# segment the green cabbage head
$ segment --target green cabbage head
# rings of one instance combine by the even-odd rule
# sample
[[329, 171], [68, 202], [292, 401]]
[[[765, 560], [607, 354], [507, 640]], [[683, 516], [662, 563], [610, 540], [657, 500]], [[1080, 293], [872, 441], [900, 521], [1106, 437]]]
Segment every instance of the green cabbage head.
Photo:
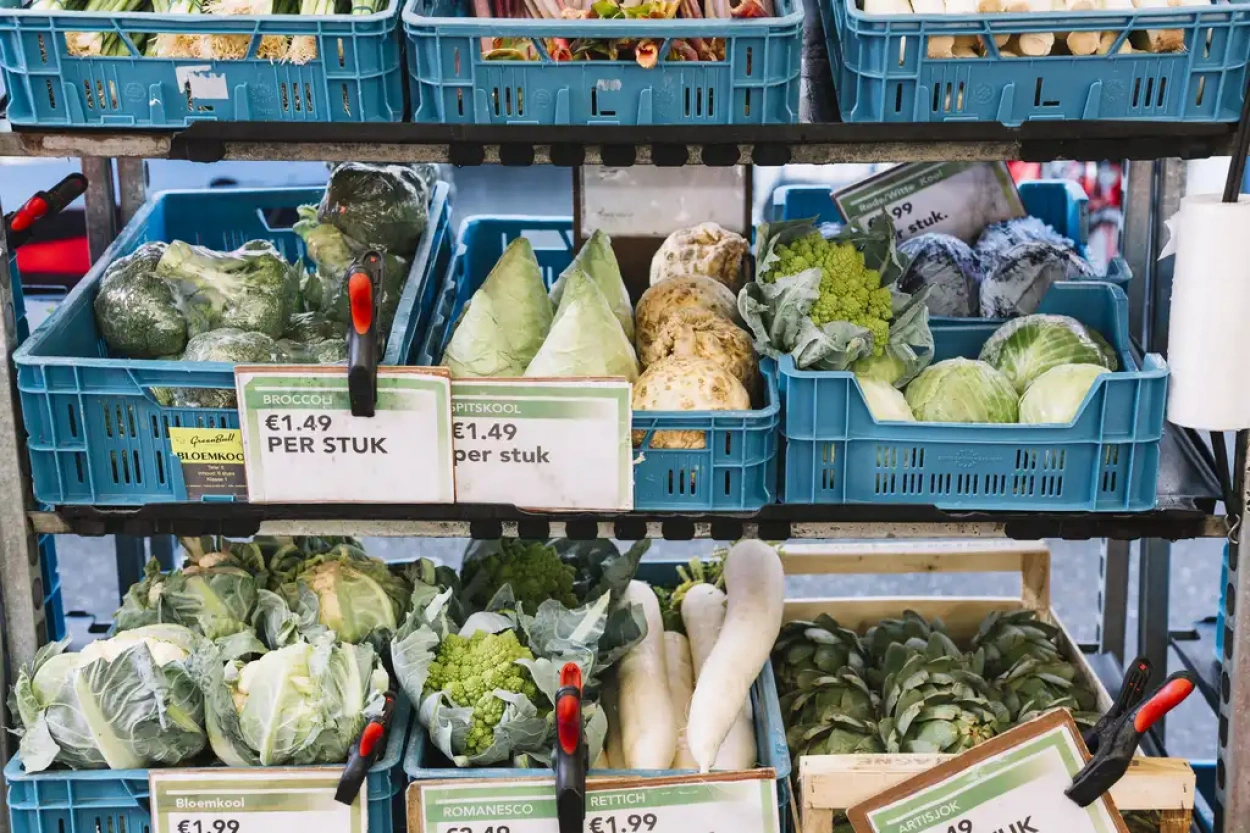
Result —
[[180, 625], [157, 624], [137, 628], [109, 639], [92, 642], [80, 653], [67, 652], [68, 639], [41, 647], [32, 664], [19, 672], [9, 703], [20, 725], [22, 766], [28, 772], [39, 772], [57, 763], [74, 768], [142, 769], [158, 765], [178, 765], [197, 755], [206, 745], [203, 696], [186, 667], [192, 654], [206, 643], [194, 633]]
[[251, 662], [227, 661], [213, 650], [197, 654], [192, 668], [204, 692], [208, 737], [214, 754], [230, 767], [341, 763], [369, 717], [381, 713], [384, 692], [390, 687], [388, 677], [371, 646], [338, 644], [329, 633], [311, 642], [300, 641], [266, 654]]
[[986, 362], [959, 358], [953, 358], [931, 365], [919, 374], [906, 388], [906, 401], [918, 421], [954, 423], [1015, 423], [1018, 416], [1018, 398], [1009, 378]]
[[1111, 371], [1101, 365], [1076, 363], [1059, 365], [1048, 370], [1033, 381], [1020, 401], [1020, 422], [1034, 424], [1066, 424], [1073, 420], [1098, 377]]
[[1037, 314], [1014, 319], [1002, 325], [983, 345], [979, 358], [1001, 371], [1010, 379], [1018, 394], [1023, 394], [1032, 382], [1048, 370], [1058, 365], [1075, 363], [1096, 364], [1113, 371], [1119, 367], [1115, 351], [1099, 333], [1071, 317], [1058, 315]]
[[904, 395], [891, 384], [880, 380], [860, 377], [859, 383], [870, 412], [876, 421], [899, 421], [914, 422], [915, 418]]

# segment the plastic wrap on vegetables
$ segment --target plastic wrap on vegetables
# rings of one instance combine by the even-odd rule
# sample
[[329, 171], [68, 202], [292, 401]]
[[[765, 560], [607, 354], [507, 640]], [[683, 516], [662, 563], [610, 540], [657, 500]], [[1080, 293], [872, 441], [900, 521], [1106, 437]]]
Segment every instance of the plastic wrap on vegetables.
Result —
[[333, 168], [318, 213], [319, 219], [336, 227], [354, 242], [367, 249], [376, 248], [406, 259], [411, 259], [428, 222], [428, 205], [429, 189], [426, 179], [409, 165], [381, 165], [351, 162]]
[[[182, 357], [183, 361], [255, 364], [273, 363], [281, 360], [281, 354], [275, 341], [262, 333], [245, 331], [232, 328], [221, 328], [202, 333], [191, 338]], [[174, 407], [233, 408], [237, 406], [235, 389], [175, 388], [169, 389]]]
[[110, 264], [102, 279], [94, 303], [94, 309], [98, 330], [112, 352], [128, 358], [150, 359], [182, 353], [187, 341], [187, 321], [181, 310], [178, 295], [170, 284], [155, 274], [156, 267], [166, 249], [165, 243], [149, 243]]
[[700, 276], [713, 278], [736, 292], [742, 284], [742, 261], [750, 247], [745, 238], [712, 222], [706, 222], [692, 227], [680, 229], [670, 234], [653, 257], [650, 273], [650, 282], [652, 286], [672, 277]]
[[976, 242], [976, 247], [984, 252], [987, 257], [993, 258], [996, 252], [1001, 253], [1006, 252], [1016, 245], [1029, 242], [1045, 242], [1056, 246], [1076, 250], [1073, 242], [1040, 219], [1031, 216], [1011, 219], [991, 224], [985, 227]]
[[1033, 314], [1052, 284], [1075, 277], [1093, 276], [1088, 263], [1073, 250], [1047, 242], [1027, 242], [1016, 245], [1001, 255], [993, 255], [983, 260], [987, 267], [980, 289], [980, 316], [987, 318], [1002, 318]]
[[188, 333], [193, 336], [218, 328], [230, 328], [261, 333], [273, 340], [282, 337], [299, 300], [299, 271], [284, 260], [271, 242], [254, 239], [232, 252], [220, 252], [179, 241], [170, 244], [156, 266], [157, 274], [169, 281], [183, 298], [183, 308], [188, 320]]
[[899, 244], [899, 252], [911, 261], [898, 282], [898, 289], [911, 295], [929, 286], [926, 303], [931, 315], [952, 317], [977, 317], [979, 308], [979, 289], [983, 274], [977, 255], [965, 242], [953, 236], [939, 233], [929, 233], [910, 238]]

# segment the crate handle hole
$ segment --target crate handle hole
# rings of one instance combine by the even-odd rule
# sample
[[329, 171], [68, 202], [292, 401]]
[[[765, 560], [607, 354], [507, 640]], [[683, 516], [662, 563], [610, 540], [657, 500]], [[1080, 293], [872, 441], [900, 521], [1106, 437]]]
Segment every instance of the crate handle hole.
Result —
[[508, 116], [512, 116], [512, 92], [511, 87], [505, 87], [505, 110]]
[[1214, 39], [1215, 27], [1211, 27], [1206, 30], [1206, 34], [1204, 40], [1204, 58], [1211, 58], [1211, 49]]
[[138, 437], [137, 427], [135, 419], [135, 414], [133, 406], [128, 405], [126, 408], [127, 421], [130, 431], [130, 436], [134, 437]]
[[[47, 50], [43, 34], [38, 34], [37, 39], [41, 62], [46, 65], [48, 62]], [[49, 86], [51, 83], [49, 80]]]
[[138, 449], [132, 449], [131, 453], [133, 465], [133, 471], [134, 481], [139, 484], [143, 483], [142, 479], [140, 459], [140, 455]]
[[46, 89], [50, 108], [55, 110], [57, 106], [57, 102], [55, 90], [55, 87], [51, 79], [45, 79]]
[[703, 116], [703, 91], [701, 87], [696, 89], [696, 116]]
[[515, 99], [517, 115], [520, 116], [524, 116], [523, 95], [523, 87], [519, 86], [516, 89]]
[[751, 112], [751, 90], [747, 89], [745, 92], [744, 101], [744, 116], [749, 117]]
[[313, 114], [313, 97], [310, 83], [305, 83], [305, 93], [306, 109], [309, 114]]
[[709, 86], [707, 93], [707, 116], [712, 117], [715, 113], [713, 103], [714, 89]]
[[1131, 102], [1131, 107], [1135, 108], [1138, 107], [1140, 98], [1141, 82], [1141, 78], [1136, 78], [1134, 84]]
[[1204, 76], [1199, 78], [1197, 86], [1195, 101], [1195, 106], [1199, 106], [1203, 103], [1206, 81], [1206, 77]]
[[731, 477], [731, 472], [727, 469], [724, 473], [724, 495], [728, 496], [732, 494]]
[[956, 107], [956, 111], [962, 111], [964, 107], [965, 82], [959, 81], [957, 90]]
[[336, 39], [337, 45], [337, 51], [338, 61], [340, 68], [345, 68], [345, 50], [343, 38]]
[[1057, 100], [1043, 100], [1043, 77], [1036, 77], [1034, 107], [1055, 107], [1061, 103]]
[[895, 85], [895, 97], [894, 112], [898, 113], [902, 111], [903, 101], [903, 87], [901, 83]]
[[[903, 36], [899, 40], [898, 64], [900, 67], [905, 65], [906, 61], [907, 37]], [[898, 88], [901, 96], [901, 84]]]
[[76, 414], [76, 410], [73, 404], [67, 403], [66, 407], [67, 411], [68, 428], [71, 438], [78, 438], [78, 430]]
[[95, 109], [93, 95], [90, 81], [84, 79], [83, 84], [86, 96], [86, 101], [88, 109]]
[[746, 75], [751, 77], [753, 69], [753, 47], [749, 46], [746, 49]]
[[1148, 108], [1151, 104], [1153, 99], [1154, 79], [1153, 77], [1147, 79], [1144, 105]]
[[283, 82], [279, 85], [281, 101], [281, 109], [285, 112], [290, 112], [290, 103], [288, 91], [286, 82]]
[[85, 478], [84, 455], [81, 453], [76, 453], [74, 456], [77, 478], [78, 482], [81, 483], [85, 482]]
[[455, 77], [459, 77], [461, 70], [461, 59], [459, 47], [453, 49], [453, 74]]
[[940, 101], [941, 97], [940, 93], [941, 89], [941, 84], [939, 82], [934, 84], [933, 88], [932, 105], [932, 112], [939, 112], [940, 108]]
[[115, 81], [110, 80], [108, 84], [111, 108], [115, 110], [119, 109], [119, 104], [116, 85]]
[[1167, 80], [1166, 76], [1159, 79], [1159, 84], [1157, 102], [1157, 106], [1162, 107], [1165, 103], [1165, 95]]
[[158, 450], [155, 452], [156, 456], [156, 469], [158, 477], [158, 482], [161, 487], [166, 486], [165, 467], [165, 463], [163, 451]]

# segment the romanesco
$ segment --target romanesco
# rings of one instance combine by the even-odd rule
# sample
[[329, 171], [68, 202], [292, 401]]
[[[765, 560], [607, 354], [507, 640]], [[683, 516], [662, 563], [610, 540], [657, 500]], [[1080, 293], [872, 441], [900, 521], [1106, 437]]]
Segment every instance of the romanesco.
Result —
[[450, 634], [441, 641], [435, 660], [430, 665], [423, 696], [441, 690], [456, 706], [473, 708], [472, 724], [466, 740], [466, 754], [472, 756], [488, 750], [494, 741], [494, 730], [502, 718], [507, 703], [493, 694], [496, 689], [522, 694], [532, 701], [537, 698], [537, 689], [524, 666], [515, 663], [520, 659], [534, 659], [532, 652], [519, 643], [515, 632], [507, 630], [496, 634], [478, 631], [467, 639], [456, 634]]
[[846, 321], [869, 330], [873, 338], [873, 355], [881, 355], [889, 338], [889, 323], [892, 316], [892, 297], [889, 287], [881, 287], [881, 273], [866, 267], [863, 254], [851, 243], [835, 243], [826, 239], [818, 232], [813, 232], [786, 244], [777, 245], [776, 252], [780, 257], [764, 280], [769, 281], [814, 268], [821, 268], [820, 294], [809, 315], [817, 326], [834, 321]]
[[531, 614], [544, 600], [555, 599], [571, 609], [579, 603], [574, 592], [575, 568], [563, 562], [555, 549], [540, 542], [504, 539], [496, 551], [466, 565], [462, 579], [463, 586], [472, 590], [473, 601], [484, 606], [503, 585], [510, 585], [515, 599]]

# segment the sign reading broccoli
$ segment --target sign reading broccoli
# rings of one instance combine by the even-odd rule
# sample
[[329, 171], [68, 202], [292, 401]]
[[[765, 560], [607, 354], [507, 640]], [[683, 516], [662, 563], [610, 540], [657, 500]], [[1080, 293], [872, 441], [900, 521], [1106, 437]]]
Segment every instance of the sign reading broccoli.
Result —
[[442, 369], [383, 367], [378, 369], [378, 396], [375, 417], [356, 417], [351, 414], [347, 377], [341, 367], [242, 366], [235, 368], [250, 502], [294, 502], [452, 503], [455, 498], [452, 455], [449, 376]]

